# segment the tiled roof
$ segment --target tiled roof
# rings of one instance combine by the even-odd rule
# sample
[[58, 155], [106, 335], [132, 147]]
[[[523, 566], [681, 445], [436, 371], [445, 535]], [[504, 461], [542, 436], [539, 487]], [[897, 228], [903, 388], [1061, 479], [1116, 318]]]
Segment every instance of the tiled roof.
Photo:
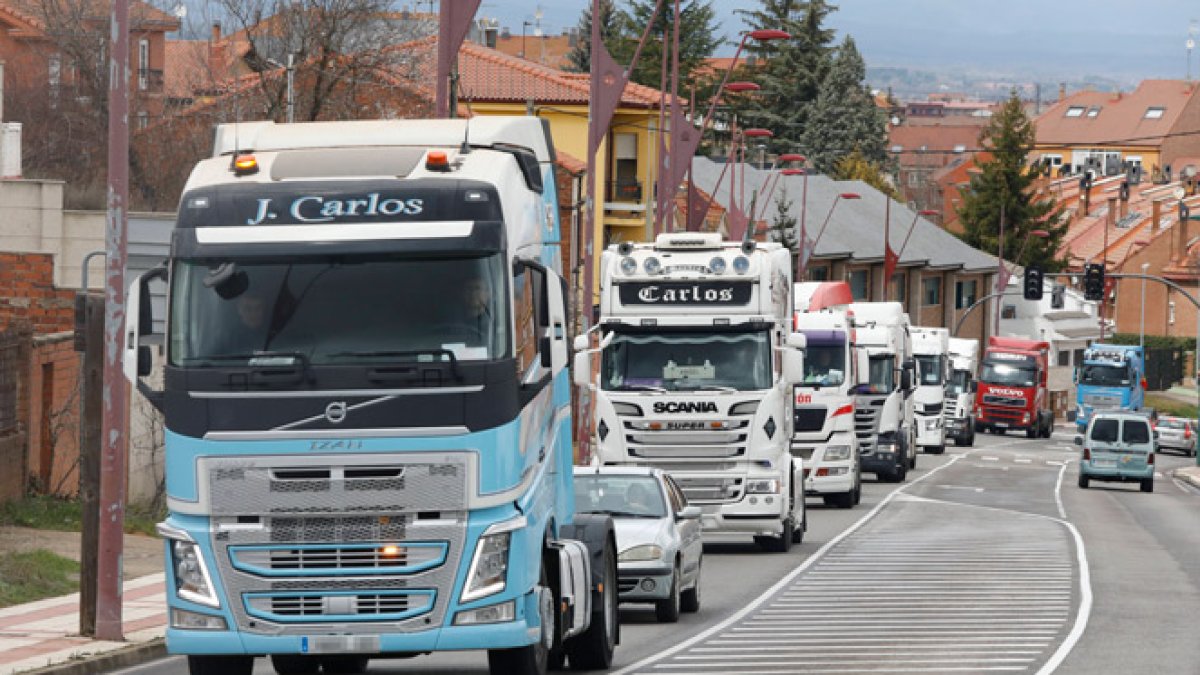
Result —
[[186, 99], [193, 97], [198, 89], [204, 88], [209, 84], [208, 67], [210, 48], [208, 41], [192, 40], [166, 40], [165, 45], [164, 82], [164, 92], [168, 97]]
[[519, 35], [499, 36], [496, 41], [496, 50], [507, 55], [519, 58], [524, 49], [524, 59], [556, 69], [564, 69], [568, 64], [567, 56], [572, 48], [571, 37], [567, 35], [547, 35], [541, 36], [527, 35], [523, 38]]
[[[1056, 103], [1036, 119], [1037, 143], [1041, 145], [1067, 145], [1109, 143], [1119, 143], [1124, 145], [1153, 146], [1160, 144], [1175, 125], [1185, 107], [1197, 90], [1195, 83], [1176, 80], [1145, 80], [1131, 93], [1088, 91], [1077, 92]], [[1163, 108], [1160, 118], [1146, 118], [1149, 108]]]
[[[144, 27], [150, 25], [156, 25], [169, 31], [178, 29], [180, 22], [176, 17], [139, 0], [132, 0], [129, 4], [129, 13], [131, 24], [136, 27]], [[0, 0], [0, 13], [8, 13], [22, 22], [39, 31], [44, 31], [47, 27], [42, 19], [44, 15], [43, 0]], [[61, 10], [65, 14], [73, 13], [77, 10], [83, 13], [86, 20], [107, 21], [111, 11], [111, 2], [107, 0], [68, 0], [69, 9]]]
[[980, 140], [981, 128], [977, 125], [945, 124], [923, 125], [911, 125], [905, 124], [890, 128], [888, 144], [889, 151], [894, 151], [898, 145], [901, 149], [898, 156], [900, 166], [943, 166], [951, 161], [957, 156], [973, 153], [981, 148]]
[[[458, 55], [460, 105], [467, 105], [471, 102], [525, 102], [531, 100], [541, 104], [573, 104], [586, 105], [590, 98], [589, 75], [564, 72], [526, 60], [507, 55], [474, 43], [464, 43]], [[393, 51], [410, 52], [417, 57], [417, 75], [423, 86], [431, 91], [436, 67], [436, 36], [388, 48]], [[660, 99], [659, 91], [651, 88], [631, 83], [626, 88], [622, 97], [622, 106], [657, 109]]]

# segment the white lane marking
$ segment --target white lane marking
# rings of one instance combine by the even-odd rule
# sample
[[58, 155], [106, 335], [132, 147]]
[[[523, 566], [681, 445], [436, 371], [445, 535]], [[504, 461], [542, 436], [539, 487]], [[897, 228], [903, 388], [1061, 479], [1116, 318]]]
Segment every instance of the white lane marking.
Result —
[[917, 478], [908, 484], [899, 486], [889, 493], [869, 512], [825, 544], [802, 563], [761, 594], [746, 604], [742, 609], [705, 630], [665, 651], [650, 656], [617, 671], [612, 675], [622, 675], [639, 670], [648, 665], [657, 661], [662, 661], [731, 626], [757, 609], [767, 600], [789, 585], [798, 577], [819, 561], [830, 550], [857, 531], [873, 518], [899, 494], [908, 488], [928, 479], [943, 470], [954, 465], [963, 455], [955, 455], [946, 463], [936, 467], [924, 475]]
[[966, 490], [975, 492], [980, 493], [984, 491], [983, 488], [967, 486], [943, 485], [935, 486], [941, 489], [954, 490]]
[[1059, 475], [1055, 487], [1055, 499], [1058, 512], [1059, 518], [1065, 521], [1066, 519], [1066, 515], [1062, 500], [1061, 491], [1064, 473], [1065, 475], [1066, 464], [1064, 463], [1060, 465]]
[[994, 456], [981, 456], [979, 459], [983, 461], [998, 462], [1001, 458]]
[[1055, 466], [1064, 466], [1068, 463], [1066, 461], [1056, 460], [1046, 460], [1045, 463], [1046, 465]]
[[1031, 458], [1023, 457], [1018, 457], [1014, 459], [1014, 463], [1021, 464], [1029, 464], [1033, 461]]
[[1073, 524], [1066, 520], [1066, 516], [1061, 499], [1061, 487], [1066, 468], [1065, 464], [1060, 470], [1059, 479], [1056, 488], [1056, 499], [1061, 517], [1060, 521], [1068, 528], [1076, 543], [1079, 567], [1080, 605], [1075, 624], [1067, 637], [1052, 656], [1037, 673], [1037, 675], [1050, 675], [1058, 668], [1081, 638], [1087, 625], [1093, 600], [1090, 579], [1090, 570], [1083, 538]]

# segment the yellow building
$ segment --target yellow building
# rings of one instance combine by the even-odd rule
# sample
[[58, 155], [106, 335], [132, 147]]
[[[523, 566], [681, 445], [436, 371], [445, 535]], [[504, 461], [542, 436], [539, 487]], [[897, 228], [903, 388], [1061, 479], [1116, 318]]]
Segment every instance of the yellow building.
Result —
[[1171, 167], [1171, 178], [1176, 178], [1187, 163], [1191, 165], [1200, 154], [1200, 100], [1197, 83], [1175, 80], [1145, 80], [1132, 92], [1104, 92], [1087, 90], [1064, 96], [1036, 119], [1036, 142], [1032, 158], [1049, 162], [1055, 175], [1077, 175], [1089, 170], [1097, 178], [1121, 173], [1138, 166], [1146, 180], [1163, 175]]

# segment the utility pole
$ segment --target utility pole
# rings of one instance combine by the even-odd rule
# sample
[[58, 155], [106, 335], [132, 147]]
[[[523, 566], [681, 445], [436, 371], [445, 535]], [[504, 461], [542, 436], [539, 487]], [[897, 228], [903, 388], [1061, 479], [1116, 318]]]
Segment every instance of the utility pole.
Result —
[[82, 260], [80, 289], [75, 302], [75, 350], [81, 353], [78, 388], [81, 400], [79, 410], [79, 495], [81, 506], [80, 617], [79, 630], [81, 635], [94, 636], [96, 629], [98, 553], [99, 549], [99, 505], [101, 426], [104, 352], [104, 297], [100, 294], [91, 292], [87, 277], [91, 258], [106, 253], [100, 250], [90, 252]]
[[97, 638], [109, 641], [123, 641], [122, 618], [122, 571], [129, 386], [123, 375], [121, 360], [124, 354], [125, 285], [124, 276], [127, 248], [127, 216], [129, 157], [129, 0], [114, 0], [112, 6], [109, 75], [106, 245], [107, 255], [104, 329], [103, 406], [101, 442], [96, 631]]

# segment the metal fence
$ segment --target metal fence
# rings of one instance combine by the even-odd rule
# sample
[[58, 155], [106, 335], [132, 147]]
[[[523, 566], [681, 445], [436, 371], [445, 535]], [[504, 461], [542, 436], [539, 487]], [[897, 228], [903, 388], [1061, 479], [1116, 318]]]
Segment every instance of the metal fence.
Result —
[[21, 347], [28, 338], [28, 334], [18, 329], [0, 330], [0, 436], [9, 434], [18, 430], [20, 421], [18, 416], [22, 366]]
[[1168, 389], [1175, 384], [1183, 380], [1185, 373], [1185, 359], [1184, 350], [1177, 348], [1151, 348], [1147, 347], [1145, 352], [1147, 389], [1151, 391], [1159, 391]]

